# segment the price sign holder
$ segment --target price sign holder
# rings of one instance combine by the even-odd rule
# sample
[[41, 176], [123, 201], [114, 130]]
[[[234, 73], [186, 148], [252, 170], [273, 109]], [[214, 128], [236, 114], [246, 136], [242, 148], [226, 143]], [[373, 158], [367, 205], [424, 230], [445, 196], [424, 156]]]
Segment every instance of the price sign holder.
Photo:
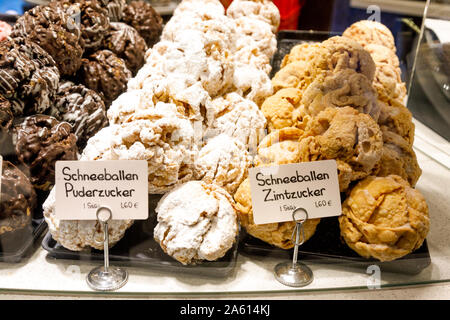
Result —
[[[274, 270], [275, 278], [281, 283], [287, 286], [296, 287], [302, 287], [310, 284], [313, 280], [313, 272], [308, 266], [298, 261], [298, 249], [305, 241], [305, 233], [303, 224], [308, 220], [308, 214], [306, 210], [302, 208], [298, 208], [293, 211], [292, 216], [293, 220], [296, 224], [292, 234], [292, 240], [294, 244], [294, 253], [292, 262], [283, 262], [276, 265]], [[300, 211], [304, 213], [305, 217], [301, 219], [297, 219], [296, 216], [300, 214]]]
[[108, 221], [110, 221], [112, 216], [112, 210], [106, 206], [101, 206], [97, 211], [97, 220], [103, 225], [104, 235], [103, 243], [104, 247], [104, 265], [91, 270], [87, 276], [86, 280], [88, 284], [93, 290], [102, 291], [111, 291], [116, 290], [124, 286], [128, 280], [128, 273], [125, 269], [114, 267], [110, 267], [109, 262], [109, 242]]

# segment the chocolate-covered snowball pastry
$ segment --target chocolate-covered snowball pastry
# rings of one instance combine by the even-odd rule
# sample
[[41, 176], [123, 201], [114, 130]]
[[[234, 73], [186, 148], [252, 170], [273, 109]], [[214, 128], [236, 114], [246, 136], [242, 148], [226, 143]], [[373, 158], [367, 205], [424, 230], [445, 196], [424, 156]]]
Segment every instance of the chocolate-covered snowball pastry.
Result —
[[82, 44], [86, 50], [92, 52], [100, 48], [104, 37], [109, 29], [109, 22], [108, 12], [106, 8], [102, 6], [99, 0], [56, 0], [51, 3], [51, 7], [60, 7], [77, 21], [79, 21], [81, 30]]
[[36, 194], [28, 178], [16, 167], [10, 161], [3, 161], [2, 165], [0, 203], [0, 235], [24, 228], [31, 222], [33, 211], [36, 206]]
[[78, 149], [76, 144], [77, 138], [72, 132], [72, 126], [66, 122], [60, 122], [56, 118], [45, 115], [35, 115], [24, 118], [20, 123], [15, 124], [13, 131], [13, 140], [15, 144], [16, 155], [19, 161], [25, 165], [29, 170], [31, 182], [35, 188], [47, 191], [54, 185], [55, 175], [55, 162], [59, 160], [77, 160]]
[[145, 54], [148, 48], [145, 41], [134, 28], [124, 23], [118, 22], [114, 22], [109, 25], [111, 26], [110, 30], [106, 36], [104, 42], [104, 47], [110, 50], [125, 61], [127, 68], [135, 75], [140, 68], [144, 65], [145, 59]]
[[128, 68], [127, 68], [124, 60], [118, 57], [111, 50], [100, 50], [90, 55], [89, 57], [82, 60], [82, 65], [79, 71], [79, 79], [85, 86], [95, 91], [101, 95], [105, 102], [106, 107], [108, 108], [112, 101], [116, 99], [120, 94], [126, 90], [127, 83], [132, 75]]
[[100, 0], [100, 4], [107, 10], [109, 19], [110, 19], [110, 22], [118, 22], [122, 20], [123, 16], [123, 11], [126, 5], [126, 0]]
[[163, 21], [161, 16], [156, 12], [150, 4], [144, 1], [140, 0], [141, 1], [132, 1], [125, 7], [123, 16], [122, 21], [129, 25], [133, 26], [145, 40], [148, 46], [151, 47], [158, 41], [162, 32], [162, 25]]
[[0, 42], [0, 93], [11, 102], [12, 113], [16, 116], [43, 113], [50, 107], [54, 95], [59, 84], [60, 75], [54, 61], [50, 55], [38, 45], [24, 38], [17, 37]]
[[11, 106], [10, 102], [1, 95], [0, 96], [0, 155], [5, 156], [10, 148], [11, 143], [10, 138], [10, 130], [12, 126], [13, 120], [14, 118], [11, 110]]
[[36, 43], [51, 55], [55, 61], [61, 74], [64, 75], [72, 75], [77, 71], [81, 63], [81, 59], [84, 51], [81, 45], [81, 33], [79, 28], [73, 19], [61, 8], [57, 6], [38, 6], [26, 12], [23, 16], [19, 18], [12, 30], [11, 37], [26, 37], [31, 41]]
[[52, 109], [51, 115], [61, 121], [66, 121], [72, 125], [73, 131], [77, 138], [77, 144], [79, 151], [85, 147], [87, 140], [95, 134], [102, 128], [108, 124], [104, 102], [100, 96], [94, 91], [80, 84], [75, 84], [69, 81], [66, 81], [59, 86], [54, 106]]

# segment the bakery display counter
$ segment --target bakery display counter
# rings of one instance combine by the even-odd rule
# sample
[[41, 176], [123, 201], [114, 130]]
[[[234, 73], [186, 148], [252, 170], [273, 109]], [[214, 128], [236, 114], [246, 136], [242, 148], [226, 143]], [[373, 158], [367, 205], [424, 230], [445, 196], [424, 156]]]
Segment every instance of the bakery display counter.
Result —
[[[314, 262], [299, 256], [300, 261], [304, 261], [314, 272], [314, 281], [305, 288], [293, 288], [285, 286], [274, 280], [273, 267], [284, 259], [276, 256], [264, 256], [241, 252], [237, 254], [236, 265], [228, 275], [219, 274], [185, 273], [183, 269], [163, 271], [146, 266], [136, 267], [125, 266], [129, 273], [129, 282], [123, 287], [109, 295], [170, 295], [187, 294], [197, 296], [214, 294], [250, 293], [254, 294], [287, 293], [341, 289], [363, 289], [378, 288], [403, 287], [450, 282], [450, 254], [448, 226], [450, 222], [450, 205], [446, 188], [450, 183], [450, 172], [447, 168], [416, 149], [418, 160], [422, 164], [423, 173], [416, 186], [427, 199], [431, 220], [430, 232], [426, 239], [431, 260], [429, 265], [417, 274], [405, 274], [401, 272], [386, 272], [381, 268], [379, 275], [375, 266], [369, 269], [351, 263], [337, 264], [333, 261]], [[93, 293], [86, 283], [86, 276], [95, 267], [101, 264], [101, 260], [94, 261], [54, 259], [41, 247], [36, 250], [29, 259], [21, 263], [0, 263], [0, 291], [42, 294], [67, 294], [88, 295]], [[433, 135], [427, 132], [429, 138], [432, 142]], [[111, 265], [123, 265], [118, 262]], [[419, 126], [417, 133], [421, 134]]]
[[[0, 291], [32, 294], [88, 296], [103, 289], [89, 282], [91, 270], [110, 266], [123, 268], [122, 283], [110, 286], [104, 294], [114, 296], [198, 296], [234, 294], [262, 295], [337, 290], [367, 290], [450, 282], [450, 207], [446, 187], [450, 185], [449, 142], [416, 117], [406, 103], [415, 93], [408, 93], [394, 36], [388, 27], [377, 21], [361, 20], [347, 27], [343, 33], [280, 30], [280, 12], [272, 1], [234, 0], [226, 10], [219, 0], [182, 0], [167, 23], [147, 1], [65, 0], [31, 8], [4, 30], [4, 40], [0, 42], [0, 150], [1, 160], [0, 245]], [[290, 263], [297, 258], [312, 270], [312, 282], [284, 284], [273, 270], [281, 262]], [[307, 214], [303, 221], [295, 218], [299, 210]], [[53, 33], [41, 32], [45, 27]]]

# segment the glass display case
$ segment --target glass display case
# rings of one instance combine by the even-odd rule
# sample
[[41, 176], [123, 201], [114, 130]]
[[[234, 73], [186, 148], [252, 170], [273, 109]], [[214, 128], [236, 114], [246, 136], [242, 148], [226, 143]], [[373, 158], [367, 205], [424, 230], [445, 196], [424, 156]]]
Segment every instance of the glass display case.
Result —
[[[83, 7], [74, 15], [67, 14], [68, 7], [45, 5], [11, 23], [12, 32], [0, 45], [0, 292], [86, 296], [95, 293], [86, 281], [91, 270], [104, 264], [106, 248], [110, 267], [128, 271], [126, 285], [103, 293], [113, 296], [144, 296], [252, 294], [266, 297], [276, 293], [322, 292], [329, 290], [397, 288], [450, 282], [450, 207], [446, 187], [450, 185], [448, 31], [450, 3], [435, 1], [385, 1], [332, 1], [326, 6], [328, 21], [321, 21], [313, 31], [300, 28], [314, 23], [301, 15], [311, 13], [311, 0], [302, 1], [297, 30], [278, 29], [280, 14], [270, 1], [233, 0], [226, 11], [220, 1], [185, 0], [174, 6], [173, 16], [165, 23], [159, 14], [148, 9], [149, 3], [157, 7], [161, 2], [99, 1], [97, 12], [106, 16], [103, 35], [86, 32]], [[275, 265], [293, 260], [295, 222], [279, 222], [266, 225], [255, 225], [249, 176], [252, 168], [308, 162], [318, 160], [336, 160], [342, 212], [334, 216], [306, 220], [297, 259], [312, 270], [313, 282], [303, 287], [287, 286], [275, 280]], [[118, 190], [136, 188], [133, 169], [122, 164], [131, 160], [144, 161], [149, 170], [143, 174], [148, 186], [148, 202], [148, 218], [115, 219], [117, 212], [134, 212], [138, 201]], [[29, 23], [40, 28], [45, 9], [54, 29], [67, 35], [66, 51], [27, 27]], [[78, 187], [80, 215], [86, 214], [87, 219], [62, 219], [61, 204]], [[96, 220], [100, 206], [115, 208], [107, 225]], [[102, 198], [93, 189], [115, 190], [115, 197], [125, 197], [116, 210], [111, 196]], [[104, 171], [95, 171], [88, 164], [105, 160]], [[68, 173], [72, 161], [87, 163]], [[117, 161], [117, 168], [106, 166], [110, 161]], [[55, 164], [67, 163], [66, 172]], [[120, 15], [112, 9], [119, 3]], [[72, 58], [64, 60], [61, 51]]]

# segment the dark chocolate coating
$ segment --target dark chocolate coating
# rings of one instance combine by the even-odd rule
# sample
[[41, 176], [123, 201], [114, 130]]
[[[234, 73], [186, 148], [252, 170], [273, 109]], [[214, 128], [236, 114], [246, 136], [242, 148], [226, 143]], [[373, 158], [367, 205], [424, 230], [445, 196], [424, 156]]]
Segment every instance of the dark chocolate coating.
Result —
[[81, 59], [84, 51], [81, 45], [81, 31], [73, 19], [59, 7], [55, 6], [37, 6], [28, 11], [18, 19], [12, 30], [11, 37], [25, 37], [39, 45], [53, 57], [59, 70], [62, 75], [73, 75], [78, 69], [81, 63]]
[[126, 90], [127, 83], [132, 75], [126, 66], [125, 61], [117, 56], [110, 50], [101, 50], [94, 53], [87, 58], [82, 59], [82, 65], [79, 71], [79, 79], [84, 85], [100, 94], [104, 100], [106, 108], [108, 108], [113, 100]]
[[140, 68], [145, 64], [145, 53], [148, 48], [145, 41], [134, 28], [124, 23], [118, 22], [113, 22], [109, 32], [105, 38], [104, 43], [105, 48], [115, 53], [116, 55], [124, 60], [128, 69], [135, 75]]
[[19, 161], [29, 168], [30, 176], [30, 180], [35, 188], [47, 191], [54, 185], [55, 175], [55, 162], [58, 160], [77, 160], [78, 149], [76, 144], [77, 138], [72, 132], [72, 126], [66, 122], [60, 122], [56, 118], [46, 115], [36, 115], [27, 117], [13, 127], [13, 140], [15, 144], [16, 155]]
[[36, 43], [32, 42], [25, 38], [17, 37], [0, 42], [0, 92], [5, 98], [10, 99], [13, 114], [17, 116], [41, 113], [45, 112], [51, 105], [53, 97], [59, 85], [60, 74], [52, 57]]
[[125, 7], [122, 21], [135, 28], [144, 39], [149, 47], [152, 47], [155, 43], [159, 41], [160, 36], [162, 32], [162, 26], [163, 20], [161, 16], [156, 12], [150, 4], [144, 1], [140, 0], [141, 1], [132, 1]]
[[109, 20], [107, 8], [102, 7], [100, 0], [60, 0], [58, 1], [52, 1], [49, 6], [62, 8], [77, 21], [80, 23], [82, 43], [83, 47], [90, 52], [97, 51], [100, 47], [104, 37], [109, 28]]
[[108, 12], [108, 16], [110, 20], [110, 22], [118, 22], [122, 20], [123, 16], [123, 11], [126, 5], [126, 1], [124, 0], [99, 0], [103, 8], [104, 6]]
[[36, 206], [36, 194], [28, 178], [16, 167], [10, 161], [3, 161], [2, 167], [1, 182], [0, 207], [0, 235], [9, 232], [15, 231], [26, 227], [31, 221], [34, 210]]
[[57, 95], [54, 107], [52, 110], [51, 115], [61, 121], [66, 121], [72, 125], [73, 131], [77, 138], [77, 146], [80, 151], [86, 146], [87, 140], [101, 129], [108, 124], [105, 105], [101, 97], [94, 91], [80, 84], [74, 84], [68, 80], [60, 85]]
[[0, 155], [6, 156], [8, 152], [11, 148], [11, 141], [10, 130], [12, 126], [14, 118], [11, 109], [11, 105], [9, 101], [0, 95]]

